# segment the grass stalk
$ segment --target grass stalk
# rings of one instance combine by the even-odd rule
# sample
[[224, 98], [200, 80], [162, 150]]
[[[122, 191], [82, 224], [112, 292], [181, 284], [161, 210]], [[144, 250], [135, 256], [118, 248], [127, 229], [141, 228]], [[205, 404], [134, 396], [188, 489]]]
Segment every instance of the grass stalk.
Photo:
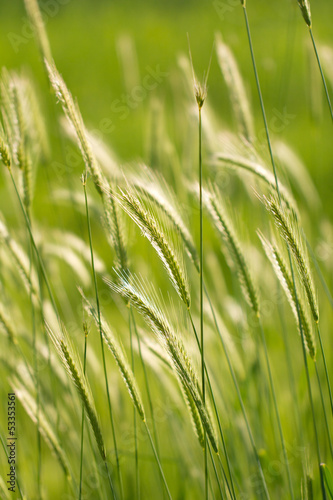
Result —
[[[34, 368], [35, 376], [36, 398], [36, 416], [37, 422], [36, 426], [37, 436], [37, 486], [38, 496], [40, 500], [42, 498], [41, 485], [41, 472], [42, 468], [41, 453], [42, 453], [41, 446], [41, 440], [39, 419], [40, 399], [40, 389], [38, 369], [37, 343], [36, 326], [36, 318], [34, 305], [33, 300], [32, 288], [30, 286], [30, 293], [29, 293], [31, 312], [32, 327], [33, 339], [33, 346]], [[30, 269], [30, 277], [31, 273], [33, 264], [33, 250], [31, 240], [29, 237], [29, 247]]]
[[169, 500], [173, 500], [165, 477], [161, 463], [158, 455], [148, 426], [146, 421], [144, 421], [145, 428], [152, 448], [154, 456], [158, 465], [158, 466], [163, 483]]
[[[209, 375], [206, 364], [204, 361], [204, 366], [205, 376], [211, 396], [212, 401], [218, 425], [220, 435], [225, 456], [230, 480], [230, 487], [228, 481], [223, 469], [223, 474], [224, 474], [229, 491], [232, 498], [236, 498], [234, 486], [232, 476], [230, 461], [226, 446], [224, 435], [221, 423], [220, 418], [215, 399]], [[201, 353], [201, 345], [193, 320], [192, 316], [189, 310], [189, 317], [191, 324], [200, 353]]]
[[[201, 108], [200, 105], [198, 110], [199, 116], [199, 186], [199, 193], [200, 215], [200, 247], [199, 251], [200, 271], [199, 273], [200, 277], [200, 326], [201, 360], [201, 370], [202, 394], [203, 404], [205, 404], [205, 383], [204, 340], [203, 295], [203, 196], [202, 192], [203, 188], [202, 183], [202, 126]], [[207, 444], [206, 432], [204, 432], [204, 459], [205, 481], [205, 498], [208, 500], [208, 467]]]
[[[315, 437], [318, 463], [321, 483], [321, 488], [323, 500], [326, 499], [325, 489], [323, 479], [323, 475], [320, 466], [321, 461], [317, 428], [313, 403], [310, 378], [306, 354], [305, 341], [301, 318], [295, 279], [290, 249], [288, 241], [286, 241], [291, 272], [295, 298], [298, 319], [302, 342], [302, 348], [305, 368], [307, 381], [308, 391], [312, 415]], [[264, 123], [266, 138], [268, 147], [275, 180], [277, 193], [280, 206], [282, 209], [282, 201], [277, 174], [274, 157], [272, 149], [269, 131], [263, 99], [255, 60], [247, 12], [246, 3], [244, 0], [242, 3], [251, 56], [255, 77], [262, 115]]]
[[[82, 486], [83, 474], [82, 476], [83, 470], [83, 460], [84, 438], [84, 421], [85, 423], [84, 415], [85, 411], [83, 403], [82, 405], [81, 429], [80, 457], [80, 468], [79, 491], [79, 500], [81, 500], [82, 496]], [[86, 323], [84, 323], [84, 346], [83, 367], [83, 371], [84, 377], [86, 374], [86, 363], [87, 347], [88, 333], [88, 329]]]
[[[133, 421], [134, 431], [135, 453], [135, 466], [136, 488], [136, 499], [140, 500], [140, 485], [139, 468], [138, 445], [137, 432], [136, 409], [134, 405], [133, 412]], [[134, 376], [135, 364], [134, 360], [133, 343], [133, 336], [132, 327], [133, 329], [131, 314], [131, 309], [129, 312], [129, 322], [130, 340], [131, 362], [132, 371]]]
[[314, 37], [312, 29], [312, 28], [311, 24], [309, 27], [309, 31], [313, 47], [318, 65], [323, 85], [327, 102], [332, 121], [333, 121], [333, 110], [327, 86], [326, 81], [321, 64]]
[[227, 361], [228, 367], [230, 373], [235, 387], [238, 400], [240, 404], [247, 431], [250, 441], [251, 445], [256, 461], [264, 492], [265, 498], [269, 500], [270, 498], [262, 466], [260, 460], [259, 455], [251, 428], [250, 424], [244, 404], [235, 372], [232, 365], [226, 345], [219, 327], [214, 308], [207, 290], [205, 286], [205, 293], [212, 313], [215, 326], [218, 333], [221, 344]]
[[333, 459], [333, 450], [332, 443], [329, 426], [327, 416], [324, 398], [322, 389], [321, 384], [317, 363], [315, 361], [315, 368], [318, 385], [323, 411], [325, 423], [329, 446], [332, 459]]
[[96, 305], [98, 317], [99, 330], [100, 336], [103, 367], [105, 384], [107, 396], [109, 415], [113, 439], [115, 454], [117, 471], [121, 498], [124, 498], [122, 479], [120, 468], [119, 458], [116, 435], [115, 431], [111, 400], [109, 389], [107, 373], [103, 338], [100, 307], [97, 280], [94, 263], [94, 255], [93, 250], [91, 229], [88, 203], [86, 187], [87, 174], [84, 174], [82, 180], [84, 193], [86, 214], [88, 232], [89, 244], [91, 256], [91, 265], [94, 285], [95, 291]]
[[331, 386], [330, 381], [327, 364], [321, 335], [320, 330], [319, 323], [320, 322], [316, 323], [316, 328], [317, 334], [319, 341], [321, 355], [323, 360], [325, 375], [326, 380], [328, 389], [330, 404], [332, 415], [333, 417], [333, 403]]
[[276, 393], [272, 374], [268, 352], [266, 340], [263, 326], [262, 321], [260, 316], [258, 319], [259, 324], [259, 328], [261, 339], [262, 344], [264, 349], [264, 353], [269, 380], [269, 383], [273, 400], [274, 408], [276, 417], [283, 455], [286, 467], [288, 485], [291, 498], [294, 498], [293, 486], [292, 485], [291, 473], [287, 453], [280, 415], [277, 402]]

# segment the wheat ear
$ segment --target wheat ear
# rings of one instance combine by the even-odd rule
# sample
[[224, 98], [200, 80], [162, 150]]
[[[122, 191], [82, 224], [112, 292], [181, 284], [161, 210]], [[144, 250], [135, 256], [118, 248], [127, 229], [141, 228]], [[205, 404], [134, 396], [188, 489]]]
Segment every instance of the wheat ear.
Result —
[[223, 240], [226, 244], [232, 260], [238, 272], [239, 280], [245, 298], [248, 303], [255, 313], [258, 318], [259, 316], [259, 304], [257, 292], [247, 263], [242, 251], [234, 229], [231, 222], [222, 207], [215, 193], [211, 190], [209, 191], [205, 191], [204, 201], [215, 226]]
[[136, 290], [133, 284], [129, 283], [127, 277], [120, 277], [120, 284], [116, 284], [107, 279], [105, 281], [111, 289], [120, 294], [134, 306], [142, 315], [164, 347], [169, 355], [174, 369], [181, 383], [184, 384], [191, 395], [199, 413], [203, 428], [206, 431], [215, 452], [218, 452], [218, 447], [214, 429], [209, 415], [202, 400], [200, 392], [198, 380], [195, 374], [191, 362], [181, 341], [175, 334], [161, 310], [154, 305], [144, 294]]
[[185, 223], [182, 218], [178, 208], [176, 205], [175, 198], [169, 187], [165, 182], [160, 182], [156, 175], [155, 175], [145, 167], [145, 171], [148, 172], [149, 179], [147, 180], [135, 177], [131, 178], [131, 182], [139, 191], [142, 196], [150, 201], [164, 214], [174, 227], [180, 236], [183, 242], [185, 250], [195, 266], [195, 267], [199, 273], [199, 257], [192, 237]]
[[295, 259], [300, 278], [305, 290], [307, 298], [312, 314], [314, 320], [317, 324], [319, 320], [319, 312], [312, 279], [309, 266], [307, 255], [302, 243], [299, 233], [299, 227], [294, 216], [286, 211], [283, 211], [277, 199], [272, 196], [268, 198], [264, 196], [263, 200], [267, 209], [273, 217], [280, 234], [288, 244]]
[[220, 68], [228, 88], [229, 95], [240, 133], [244, 136], [247, 141], [251, 142], [254, 136], [254, 127], [253, 118], [251, 113], [249, 101], [246, 94], [244, 83], [242, 78], [236, 61], [229, 47], [223, 42], [220, 34], [216, 34], [216, 51]]
[[70, 344], [69, 338], [64, 326], [62, 328], [64, 335], [61, 337], [53, 332], [47, 323], [45, 323], [46, 330], [52, 341], [61, 359], [77, 390], [79, 396], [83, 404], [94, 434], [99, 452], [104, 462], [106, 461], [106, 455], [104, 442], [97, 414], [89, 386], [83, 374], [82, 366], [78, 357], [74, 354], [73, 349]]
[[190, 308], [190, 294], [186, 277], [185, 272], [165, 234], [159, 226], [157, 221], [145, 208], [133, 191], [129, 189], [125, 192], [121, 190], [119, 200], [122, 207], [128, 214], [141, 230], [143, 234], [150, 242], [160, 258], [164, 265], [175, 289], [181, 299], [185, 304], [187, 308]]
[[[288, 269], [288, 267], [282, 255], [277, 246], [271, 243], [259, 232], [258, 234], [266, 254], [282, 287], [285, 292], [294, 315], [299, 329], [297, 309], [296, 298], [292, 277]], [[303, 302], [298, 292], [297, 296], [300, 318], [302, 323], [302, 327], [307, 348], [311, 358], [315, 360], [316, 354], [316, 348], [310, 322]]]
[[78, 144], [87, 170], [91, 175], [96, 188], [99, 194], [103, 195], [103, 188], [105, 183], [102, 172], [97, 162], [87, 137], [87, 133], [83, 121], [78, 105], [74, 102], [73, 98], [64, 81], [53, 63], [49, 63], [45, 61], [50, 81], [55, 92], [56, 96], [61, 103], [65, 114], [67, 118], [74, 128], [76, 135]]
[[[101, 327], [103, 339], [113, 356], [120, 371], [128, 391], [133, 402], [142, 420], [145, 421], [145, 413], [140, 393], [133, 373], [121, 349], [113, 335], [104, 318], [101, 315]], [[99, 326], [99, 320], [97, 312], [94, 306], [86, 298], [80, 289], [80, 292], [84, 301], [84, 307], [87, 313], [93, 318], [96, 325]]]

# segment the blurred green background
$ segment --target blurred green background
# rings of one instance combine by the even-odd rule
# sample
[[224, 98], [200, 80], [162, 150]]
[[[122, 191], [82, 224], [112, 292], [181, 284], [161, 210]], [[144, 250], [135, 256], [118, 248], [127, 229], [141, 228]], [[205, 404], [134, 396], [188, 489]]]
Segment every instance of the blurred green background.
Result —
[[[77, 99], [86, 125], [100, 134], [122, 162], [141, 159], [148, 161], [146, 145], [149, 131], [152, 100], [156, 97], [163, 103], [168, 134], [182, 158], [182, 145], [177, 122], [178, 104], [181, 99], [194, 100], [192, 95], [179, 96], [177, 92], [179, 75], [178, 62], [180, 53], [188, 56], [187, 32], [189, 36], [194, 66], [200, 79], [208, 67], [216, 32], [220, 32], [225, 42], [232, 48], [247, 86], [258, 131], [262, 131], [262, 122], [240, 0], [201, 1], [197, 0], [178, 1], [128, 0], [111, 1], [95, 0], [42, 0], [40, 4], [45, 14], [46, 25], [55, 62], [72, 93]], [[290, 143], [305, 163], [319, 192], [322, 202], [322, 214], [316, 213], [308, 235], [314, 249], [321, 237], [326, 237], [316, 220], [333, 219], [332, 126], [313, 52], [309, 46], [309, 34], [300, 13], [296, 0], [247, 0], [253, 41], [269, 125], [274, 124], [276, 116], [286, 117], [286, 125], [274, 135]], [[0, 0], [0, 62], [9, 70], [24, 70], [36, 82], [51, 142], [50, 164], [64, 164], [64, 155], [56, 122], [63, 113], [51, 92], [37, 46], [27, 23], [23, 0]], [[82, 160], [77, 160], [75, 176], [59, 178], [52, 172], [54, 184], [52, 188], [44, 189], [48, 180], [43, 174], [49, 163], [41, 164], [33, 208], [40, 225], [46, 233], [51, 223], [58, 228], [75, 230], [73, 214], [62, 208], [55, 210], [49, 202], [50, 194], [59, 187], [81, 189], [80, 176], [83, 170]], [[208, 83], [208, 100], [224, 127], [236, 131], [228, 94], [214, 51]], [[325, 45], [333, 46], [332, 34], [333, 2], [329, 0], [317, 0], [312, 2], [313, 29], [319, 48]], [[158, 68], [164, 75], [158, 85], [141, 99], [137, 99], [122, 118], [115, 105], [133, 91], [136, 85], [142, 85], [150, 71]], [[152, 257], [153, 251], [142, 240], [136, 247], [140, 272], [158, 276], [165, 287], [159, 263]], [[133, 83], [127, 81], [119, 48], [126, 38], [131, 40], [135, 51], [133, 73], [137, 64], [137, 80]], [[20, 220], [14, 212], [6, 176], [1, 174], [0, 181], [1, 210], [9, 224]], [[108, 245], [101, 227], [95, 228], [96, 248], [112, 268]], [[65, 266], [63, 277], [73, 308], [77, 305], [76, 284]], [[252, 214], [236, 204], [240, 220], [250, 221]], [[75, 151], [75, 147], [65, 138], [65, 150]], [[305, 222], [312, 216], [311, 207], [306, 207]], [[325, 257], [332, 257], [332, 245]], [[328, 80], [329, 89], [332, 94], [332, 81]], [[233, 277], [229, 273], [226, 280], [231, 282]], [[85, 221], [82, 217], [81, 224], [85, 229]], [[253, 230], [252, 239], [257, 238]]]
[[[154, 93], [164, 99], [172, 117], [174, 103], [170, 98], [173, 78], [177, 68], [177, 59], [180, 53], [188, 54], [187, 33], [189, 34], [195, 68], [200, 78], [208, 66], [215, 34], [218, 30], [235, 53], [252, 98], [254, 112], [260, 130], [262, 126], [240, 1], [232, 0], [166, 2], [149, 0], [139, 1], [48, 0], [40, 2], [45, 15], [47, 30], [56, 63], [71, 91], [77, 98], [86, 124], [94, 129], [101, 130], [103, 137], [123, 160], [143, 158], [149, 101]], [[332, 194], [331, 160], [333, 151], [330, 123], [317, 72], [313, 72], [314, 54], [306, 49], [310, 38], [295, 0], [281, 0], [277, 1], [253, 0], [248, 3], [248, 11], [253, 33], [253, 41], [269, 121], [277, 110], [293, 116], [281, 133], [281, 138], [291, 142], [306, 163], [322, 196], [325, 212], [332, 214], [332, 208], [328, 202]], [[40, 87], [42, 103], [49, 111], [48, 116], [51, 123], [54, 115], [53, 97], [49, 95], [47, 82], [36, 45], [28, 27], [22, 0], [2, 1], [0, 21], [0, 63], [8, 69], [26, 67]], [[168, 76], [122, 120], [111, 109], [112, 103], [126, 92], [122, 66], [117, 49], [119, 38], [129, 34], [134, 43], [138, 59], [139, 83], [145, 77], [147, 67], [154, 68], [158, 65]], [[232, 126], [229, 100], [214, 53], [209, 81], [209, 99], [221, 119]], [[313, 30], [319, 44], [330, 44], [332, 40], [333, 3], [326, 0], [312, 1]], [[305, 127], [310, 129], [312, 140], [303, 141]], [[112, 132], [104, 125], [105, 120], [111, 120], [114, 125]], [[174, 128], [171, 121], [170, 135]], [[54, 160], [58, 153], [53, 150]]]

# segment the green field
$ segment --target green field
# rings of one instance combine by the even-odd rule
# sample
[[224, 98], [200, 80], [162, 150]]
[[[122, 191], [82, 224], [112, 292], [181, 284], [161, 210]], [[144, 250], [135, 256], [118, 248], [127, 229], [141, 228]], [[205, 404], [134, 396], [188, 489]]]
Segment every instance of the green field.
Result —
[[[24, 5], [36, 6], [35, 0], [1, 1], [0, 36], [1, 83], [0, 144], [0, 316], [1, 436], [0, 498], [53, 499], [293, 499], [333, 499], [332, 394], [332, 351], [333, 227], [332, 118], [310, 34], [296, 0], [247, 1], [245, 11], [237, 0], [167, 2], [139, 1], [39, 0], [47, 36], [41, 46], [42, 31], [35, 32], [26, 11]], [[311, 1], [313, 35], [329, 96], [333, 99], [333, 4], [327, 0]], [[272, 166], [244, 15], [247, 13], [272, 149]], [[9, 491], [10, 445], [14, 436], [15, 492]], [[207, 93], [201, 110], [195, 99], [207, 76]], [[199, 182], [199, 140], [202, 144], [202, 206]], [[6, 410], [15, 392], [15, 419]]]

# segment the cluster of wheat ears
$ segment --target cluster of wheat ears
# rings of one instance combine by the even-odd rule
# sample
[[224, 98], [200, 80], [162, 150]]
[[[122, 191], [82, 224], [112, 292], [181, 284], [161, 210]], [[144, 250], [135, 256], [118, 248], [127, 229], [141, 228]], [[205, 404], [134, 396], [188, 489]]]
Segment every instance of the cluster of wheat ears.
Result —
[[[175, 192], [157, 170], [137, 162], [123, 167], [87, 130], [79, 109], [53, 59], [37, 0], [24, 0], [59, 113], [63, 110], [68, 122], [59, 121], [60, 132], [76, 143], [82, 156], [83, 172], [74, 172], [82, 182], [81, 190], [70, 188], [52, 193], [52, 204], [69, 204], [80, 223], [72, 232], [63, 227], [44, 230], [33, 212], [37, 164], [50, 158], [49, 141], [32, 80], [16, 73], [3, 70], [0, 85], [1, 100], [0, 157], [21, 225], [14, 230], [0, 217], [1, 279], [0, 323], [3, 334], [0, 358], [5, 390], [15, 393], [18, 400], [17, 426], [21, 444], [17, 460], [17, 498], [143, 498], [304, 499], [333, 498], [333, 482], [329, 471], [333, 458], [331, 434], [333, 406], [330, 378], [330, 323], [333, 301], [325, 281], [330, 266], [322, 272], [302, 228], [301, 213], [291, 189], [295, 184], [308, 209], [320, 210], [320, 200], [309, 174], [291, 148], [281, 141], [271, 141], [252, 44], [245, 0], [241, 2], [267, 142], [258, 145], [251, 107], [242, 77], [230, 48], [217, 35], [215, 46], [217, 57], [229, 94], [238, 130], [236, 134], [218, 127], [207, 94], [207, 77], [202, 83], [196, 78], [191, 58], [179, 60], [182, 82], [194, 98], [186, 107], [192, 147], [191, 168], [185, 168], [166, 134], [151, 143], [151, 157], [167, 157], [163, 167], [174, 163]], [[331, 117], [332, 107], [313, 33], [309, 2], [297, 0], [311, 38]], [[242, 192], [239, 213], [244, 215], [254, 242], [250, 244], [242, 221], [228, 199], [233, 189]], [[60, 279], [63, 262], [75, 280], [75, 288], [68, 292]], [[96, 231], [108, 246], [104, 259], [96, 254]], [[0, 481], [1, 498], [11, 498], [4, 474]], [[5, 427], [0, 429], [4, 458], [7, 453]], [[219, 172], [228, 172], [229, 184], [219, 183]], [[324, 303], [323, 320], [319, 313], [318, 296]], [[15, 300], [16, 287], [22, 287], [18, 304]], [[321, 289], [317, 292], [314, 284], [313, 269]]]

